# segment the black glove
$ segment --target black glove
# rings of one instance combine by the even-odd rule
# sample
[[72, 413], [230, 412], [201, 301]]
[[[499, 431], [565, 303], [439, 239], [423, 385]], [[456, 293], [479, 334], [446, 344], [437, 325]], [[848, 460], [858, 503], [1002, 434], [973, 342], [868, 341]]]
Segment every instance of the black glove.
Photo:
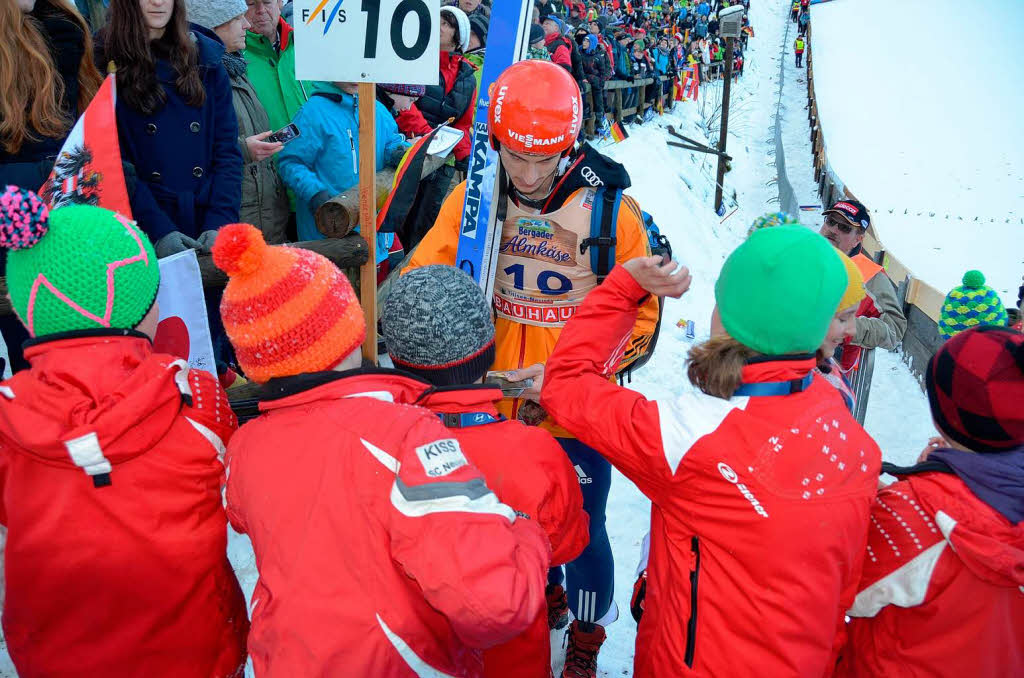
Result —
[[199, 249], [199, 244], [196, 240], [185, 235], [179, 231], [174, 231], [162, 237], [155, 243], [154, 248], [156, 254], [158, 258], [163, 258], [190, 249]]
[[216, 240], [218, 234], [218, 230], [208, 230], [203, 232], [202, 232], [196, 240], [200, 252], [204, 254], [212, 254], [212, 248]]
[[329, 192], [325, 190], [321, 190], [313, 196], [309, 203], [310, 205], [311, 212], [315, 214], [320, 207], [324, 204], [332, 197]]

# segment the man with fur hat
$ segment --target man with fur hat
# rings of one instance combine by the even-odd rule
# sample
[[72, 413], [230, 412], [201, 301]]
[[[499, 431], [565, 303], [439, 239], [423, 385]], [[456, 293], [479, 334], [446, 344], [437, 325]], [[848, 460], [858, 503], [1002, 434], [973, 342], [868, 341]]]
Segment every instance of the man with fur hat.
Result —
[[189, 368], [185, 361], [154, 352], [152, 341], [159, 316], [156, 298], [161, 276], [152, 244], [133, 221], [101, 207], [78, 205], [49, 210], [36, 194], [10, 186], [0, 198], [0, 247], [7, 249], [7, 282], [13, 309], [32, 337], [24, 351], [31, 366], [0, 385], [0, 523], [7, 527], [4, 635], [13, 662], [21, 678], [63, 678], [118, 675], [128, 678], [236, 678], [244, 670], [248, 624], [244, 598], [226, 556], [226, 519], [220, 494], [226, 475], [221, 460], [225, 443], [238, 424], [215, 376]]
[[424, 391], [424, 383], [393, 371], [358, 370], [365, 327], [361, 308], [345, 275], [326, 258], [306, 250], [268, 246], [254, 227], [240, 224], [223, 227], [213, 250], [214, 263], [229, 275], [221, 307], [225, 328], [247, 377], [261, 385], [260, 417], [242, 426], [228, 449], [227, 511], [233, 527], [251, 537], [260, 573], [251, 603], [253, 625], [248, 644], [256, 674], [266, 678], [324, 675], [355, 675], [400, 678], [413, 674], [481, 676], [480, 651], [522, 633], [545, 608], [545, 575], [551, 549], [535, 521], [518, 516], [489, 489], [481, 473], [468, 462], [460, 443], [428, 410], [410, 406]]

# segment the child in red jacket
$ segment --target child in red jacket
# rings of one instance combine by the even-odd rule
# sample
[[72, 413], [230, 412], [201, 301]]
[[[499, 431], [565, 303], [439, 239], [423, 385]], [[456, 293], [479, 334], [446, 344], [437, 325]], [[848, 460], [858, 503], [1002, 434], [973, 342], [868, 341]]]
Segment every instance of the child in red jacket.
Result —
[[[480, 383], [494, 359], [494, 331], [490, 305], [470, 276], [452, 266], [432, 265], [410, 271], [395, 283], [382, 311], [381, 323], [390, 356], [397, 367], [427, 381], [417, 403], [437, 414], [464, 448], [468, 458], [482, 473], [501, 501], [516, 510], [519, 515], [537, 522], [544, 530], [552, 546], [551, 567], [571, 562], [588, 545], [588, 523], [577, 473], [562, 448], [546, 430], [505, 419], [495, 408], [503, 396], [499, 386]], [[483, 653], [485, 678], [547, 678], [550, 674], [550, 644], [548, 614], [542, 610], [525, 634]]]
[[837, 673], [842, 676], [966, 675], [981, 678], [1024, 675], [1024, 339], [1024, 335], [1003, 327], [985, 326], [963, 331], [942, 345], [927, 367], [926, 382], [932, 416], [949, 449], [931, 450], [924, 461], [905, 469], [883, 464], [883, 469], [900, 480], [880, 490], [873, 507], [864, 569], [850, 616], [849, 639]]
[[261, 385], [260, 417], [243, 425], [229, 446], [228, 515], [233, 526], [251, 538], [260, 575], [251, 602], [252, 626], [249, 647], [256, 675], [265, 678], [308, 676], [481, 676], [481, 650], [514, 638], [530, 625], [545, 608], [544, 583], [551, 550], [536, 521], [520, 518], [489, 489], [483, 476], [467, 459], [462, 446], [430, 411], [410, 405], [423, 393], [424, 384], [392, 370], [358, 370], [365, 329], [362, 310], [345, 275], [327, 259], [308, 250], [267, 246], [256, 227], [239, 224], [223, 228], [213, 249], [214, 263], [230, 275], [220, 308], [225, 327], [246, 376]]
[[82, 205], [48, 210], [35, 194], [10, 188], [0, 198], [0, 245], [8, 249], [7, 281], [13, 308], [31, 336], [24, 353], [32, 366], [0, 385], [0, 523], [7, 527], [4, 633], [12, 660], [22, 678], [105, 676], [159, 678], [227, 678], [241, 675], [245, 661], [248, 624], [244, 599], [226, 556], [226, 519], [220, 493], [226, 477], [220, 458], [237, 422], [215, 376], [189, 369], [184, 361], [153, 352], [160, 274], [153, 246], [133, 221], [106, 209]]

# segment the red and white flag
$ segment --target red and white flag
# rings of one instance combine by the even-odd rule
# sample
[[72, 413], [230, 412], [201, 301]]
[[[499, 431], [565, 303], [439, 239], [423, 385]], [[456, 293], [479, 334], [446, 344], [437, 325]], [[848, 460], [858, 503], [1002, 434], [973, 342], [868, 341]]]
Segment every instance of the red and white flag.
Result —
[[699, 65], [693, 65], [691, 69], [682, 73], [681, 76], [682, 81], [681, 96], [696, 101], [698, 97], [699, 83]]
[[84, 113], [76, 122], [58, 156], [53, 171], [38, 193], [53, 207], [80, 204], [94, 205], [106, 208], [132, 218], [120, 152], [115, 111], [116, 93], [115, 75], [111, 74], [106, 79]]

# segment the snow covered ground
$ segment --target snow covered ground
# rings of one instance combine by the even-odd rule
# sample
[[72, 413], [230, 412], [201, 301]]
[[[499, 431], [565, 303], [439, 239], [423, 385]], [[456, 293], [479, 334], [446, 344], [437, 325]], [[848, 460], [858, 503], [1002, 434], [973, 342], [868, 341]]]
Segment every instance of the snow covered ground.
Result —
[[1018, 120], [1024, 105], [1024, 77], [1019, 67], [1019, 39], [1024, 29], [1024, 4], [1017, 0], [991, 0], [982, 4], [955, 0], [836, 0], [812, 6], [812, 50], [818, 108], [829, 161], [836, 173], [872, 212], [876, 229], [884, 243], [914, 274], [943, 292], [958, 284], [965, 270], [980, 268], [1008, 306], [1014, 304], [1024, 265], [1024, 128]]
[[[787, 16], [787, 3], [777, 0], [753, 0], [750, 17], [757, 36], [749, 42], [744, 78], [733, 87], [728, 151], [734, 158], [725, 182], [726, 219], [719, 218], [713, 211], [715, 164], [709, 157], [665, 145], [669, 124], [685, 135], [700, 140], [710, 140], [705, 118], [720, 97], [719, 84], [704, 87], [705, 102], [677, 104], [675, 111], [643, 127], [630, 126], [628, 140], [604, 149], [611, 157], [625, 164], [633, 179], [632, 193], [671, 240], [678, 259], [689, 265], [695, 279], [691, 290], [683, 299], [668, 301], [657, 351], [649, 364], [637, 374], [631, 386], [651, 398], [673, 397], [690, 388], [682, 366], [691, 344], [675, 323], [682, 318], [696, 322], [696, 341], [706, 340], [713, 303], [713, 285], [724, 258], [745, 238], [748, 225], [758, 215], [778, 209], [775, 180], [773, 123], [778, 101], [779, 60], [785, 58], [785, 85], [782, 94], [783, 131], [788, 173], [800, 204], [817, 204], [806, 120], [804, 71], [794, 69], [789, 45], [794, 37]], [[631, 676], [636, 625], [627, 611], [642, 540], [648, 528], [649, 503], [628, 480], [615, 472], [608, 506], [608, 528], [615, 557], [615, 595], [621, 618], [608, 628], [608, 638], [599, 658], [599, 676]], [[926, 401], [915, 379], [895, 354], [878, 353], [866, 425], [890, 461], [911, 464], [933, 431]], [[246, 536], [229, 534], [229, 555], [248, 599], [251, 595], [257, 576], [253, 554]], [[562, 638], [560, 633], [551, 635], [556, 674], [561, 667]], [[0, 657], [0, 678], [16, 675], [4, 651]], [[816, 227], [821, 221], [817, 213], [802, 213], [806, 224]]]

